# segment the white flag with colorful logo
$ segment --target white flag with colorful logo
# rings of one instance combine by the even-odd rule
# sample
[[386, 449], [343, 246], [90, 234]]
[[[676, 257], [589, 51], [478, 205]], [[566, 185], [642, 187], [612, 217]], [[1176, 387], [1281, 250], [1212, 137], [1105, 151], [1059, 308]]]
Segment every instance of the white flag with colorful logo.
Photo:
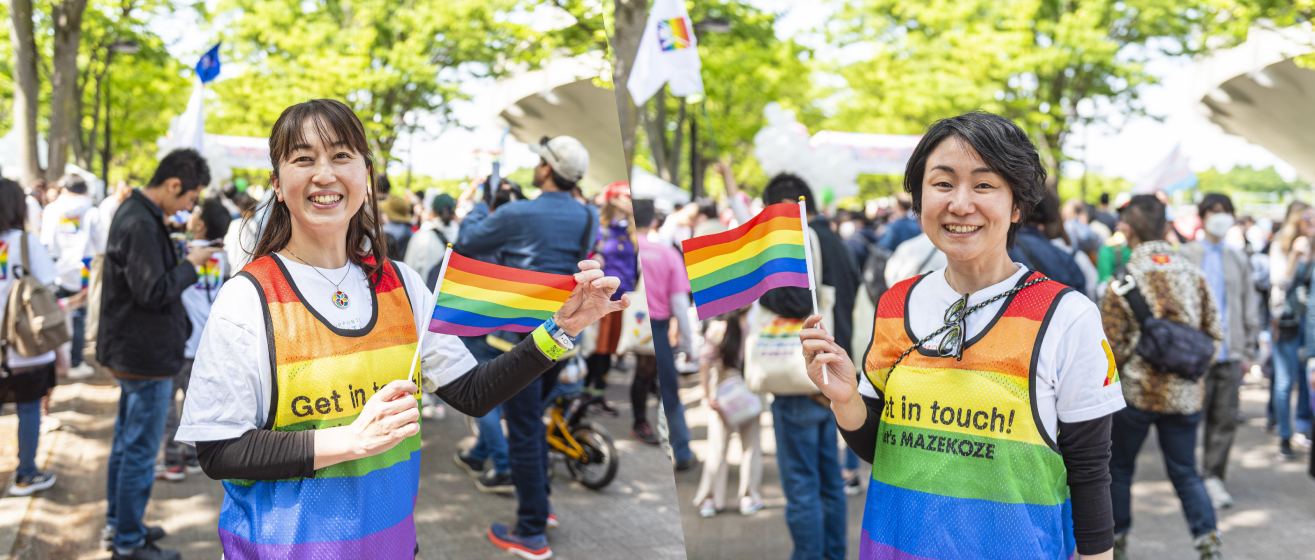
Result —
[[666, 84], [670, 85], [672, 96], [683, 97], [702, 93], [701, 64], [691, 22], [683, 0], [654, 0], [627, 84], [630, 93], [636, 105], [642, 105]]

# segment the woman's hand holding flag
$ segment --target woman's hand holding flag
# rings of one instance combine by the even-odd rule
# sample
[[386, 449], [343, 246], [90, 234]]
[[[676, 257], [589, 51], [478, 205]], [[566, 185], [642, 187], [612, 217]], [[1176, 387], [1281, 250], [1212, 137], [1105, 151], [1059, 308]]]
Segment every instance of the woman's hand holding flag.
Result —
[[629, 297], [624, 295], [617, 301], [612, 301], [611, 297], [619, 287], [619, 278], [605, 276], [598, 261], [584, 260], [579, 263], [581, 272], [575, 274], [574, 278], [577, 284], [566, 301], [553, 317], [555, 323], [570, 336], [576, 336], [591, 324], [610, 313], [626, 309], [630, 303]]

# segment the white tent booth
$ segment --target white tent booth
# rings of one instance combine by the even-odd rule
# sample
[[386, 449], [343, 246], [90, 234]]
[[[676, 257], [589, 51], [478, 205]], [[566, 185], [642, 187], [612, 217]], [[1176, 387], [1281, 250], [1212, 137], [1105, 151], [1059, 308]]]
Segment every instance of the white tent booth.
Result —
[[1308, 23], [1284, 29], [1253, 28], [1244, 43], [1236, 47], [1219, 51], [1196, 62], [1194, 69], [1196, 86], [1193, 98], [1204, 116], [1228, 133], [1241, 137], [1264, 148], [1294, 167], [1302, 181], [1315, 183], [1315, 102], [1315, 70], [1297, 66], [1292, 59], [1315, 51], [1315, 30]]
[[610, 70], [600, 54], [592, 54], [551, 61], [538, 70], [516, 72], [509, 77], [498, 81], [494, 89], [495, 102], [491, 105], [501, 121], [505, 122], [513, 138], [527, 144], [537, 144], [543, 136], [571, 136], [580, 141], [589, 153], [589, 167], [580, 185], [590, 191], [595, 191], [612, 182], [628, 180], [614, 90], [595, 85], [595, 79]]

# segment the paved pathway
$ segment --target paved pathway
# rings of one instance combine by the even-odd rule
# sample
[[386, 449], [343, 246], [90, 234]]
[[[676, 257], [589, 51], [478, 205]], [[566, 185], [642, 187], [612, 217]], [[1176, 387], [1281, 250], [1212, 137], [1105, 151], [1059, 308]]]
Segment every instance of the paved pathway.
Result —
[[[61, 384], [55, 391], [50, 412], [63, 423], [59, 430], [42, 436], [38, 457], [39, 467], [56, 470], [60, 478], [55, 487], [32, 498], [0, 498], [0, 558], [11, 551], [15, 559], [105, 559], [110, 553], [98, 550], [99, 534], [104, 522], [104, 479], [119, 392], [116, 382], [107, 377], [96, 377], [89, 383]], [[658, 448], [641, 444], [629, 438], [628, 373], [614, 369], [609, 396], [621, 414], [617, 419], [596, 418], [614, 435], [621, 461], [617, 479], [601, 491], [593, 491], [571, 481], [563, 465], [555, 465], [553, 504], [562, 526], [548, 533], [557, 558], [685, 558], [669, 462]], [[461, 415], [452, 411], [446, 420], [424, 421], [422, 472], [416, 518], [422, 559], [453, 559], [508, 558], [508, 554], [488, 544], [486, 533], [492, 521], [514, 521], [515, 498], [478, 492], [471, 479], [453, 463], [452, 455], [459, 442], [468, 438]], [[160, 544], [181, 550], [186, 559], [218, 559], [221, 553], [215, 529], [223, 492], [220, 484], [201, 475], [192, 475], [180, 483], [157, 481], [146, 516], [148, 523], [163, 525], [171, 535]], [[0, 413], [0, 480], [9, 481], [16, 466], [16, 421], [11, 404]]]
[[[1240, 429], [1230, 460], [1228, 486], [1236, 501], [1234, 507], [1218, 511], [1226, 558], [1263, 560], [1286, 559], [1315, 560], [1315, 481], [1306, 475], [1306, 454], [1297, 463], [1277, 460], [1277, 437], [1264, 431], [1264, 410], [1268, 391], [1256, 383], [1242, 389], [1242, 411], [1250, 418]], [[763, 492], [767, 508], [751, 517], [742, 517], [737, 510], [725, 511], [710, 519], [701, 519], [692, 501], [700, 476], [699, 469], [675, 474], [689, 559], [787, 558], [793, 546], [783, 517], [784, 500], [775, 461], [775, 442], [769, 413], [762, 416], [764, 453]], [[1131, 559], [1188, 560], [1197, 558], [1176, 496], [1166, 476], [1156, 437], [1149, 437], [1140, 456], [1134, 486], [1134, 529], [1128, 553]], [[702, 390], [687, 376], [682, 394], [699, 457], [705, 456], [707, 418], [712, 412], [701, 404]], [[858, 559], [858, 535], [864, 499], [861, 495], [849, 498], [848, 558]], [[737, 488], [738, 469], [733, 467], [729, 488]], [[732, 462], [738, 465], [738, 444], [731, 444]]]

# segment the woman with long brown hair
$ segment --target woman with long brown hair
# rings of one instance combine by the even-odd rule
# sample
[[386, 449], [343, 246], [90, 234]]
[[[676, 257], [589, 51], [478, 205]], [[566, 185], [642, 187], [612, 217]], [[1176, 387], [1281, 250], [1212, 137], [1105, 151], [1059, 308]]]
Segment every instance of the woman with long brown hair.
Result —
[[[604, 271], [620, 280], [620, 285], [614, 297], [634, 290], [638, 276], [638, 257], [634, 226], [631, 222], [633, 212], [629, 184], [623, 181], [618, 181], [608, 185], [596, 200], [602, 199], [593, 258], [601, 263]], [[610, 315], [601, 320], [594, 353], [586, 359], [587, 372], [584, 385], [585, 391], [590, 397], [589, 403], [595, 406], [605, 415], [613, 416], [617, 414], [604, 399], [606, 376], [612, 365], [612, 356], [616, 351], [621, 332], [622, 322], [620, 315]]]
[[[224, 481], [225, 498], [219, 521], [220, 536], [227, 558], [412, 558], [417, 549], [413, 511], [418, 488], [420, 441], [416, 394], [421, 386], [468, 415], [481, 416], [545, 372], [583, 329], [605, 314], [627, 307], [629, 299], [609, 300], [619, 284], [591, 261], [581, 262], [575, 290], [558, 313], [511, 351], [478, 367], [457, 337], [431, 333], [424, 337], [417, 377], [407, 378], [421, 331], [428, 326], [433, 297], [416, 271], [389, 259], [373, 194], [374, 162], [362, 125], [350, 108], [336, 100], [312, 100], [285, 109], [270, 136], [272, 208], [251, 262], [220, 291], [201, 339], [178, 441], [195, 442], [205, 474]], [[502, 538], [525, 557], [544, 558], [551, 554], [544, 539], [520, 539], [510, 530]]]
[[[1306, 439], [1311, 429], [1311, 410], [1307, 385], [1307, 370], [1302, 367], [1301, 352], [1304, 331], [1311, 326], [1304, 323], [1307, 296], [1303, 293], [1309, 287], [1312, 256], [1312, 237], [1315, 233], [1315, 212], [1306, 204], [1297, 200], [1289, 206], [1287, 217], [1270, 248], [1270, 269], [1272, 288], [1270, 304], [1273, 318], [1274, 362], [1274, 382], [1272, 386], [1272, 407], [1279, 438], [1279, 456], [1287, 461], [1296, 458], [1291, 442], [1295, 438]], [[1294, 391], [1297, 395], [1295, 430], [1291, 399]]]

